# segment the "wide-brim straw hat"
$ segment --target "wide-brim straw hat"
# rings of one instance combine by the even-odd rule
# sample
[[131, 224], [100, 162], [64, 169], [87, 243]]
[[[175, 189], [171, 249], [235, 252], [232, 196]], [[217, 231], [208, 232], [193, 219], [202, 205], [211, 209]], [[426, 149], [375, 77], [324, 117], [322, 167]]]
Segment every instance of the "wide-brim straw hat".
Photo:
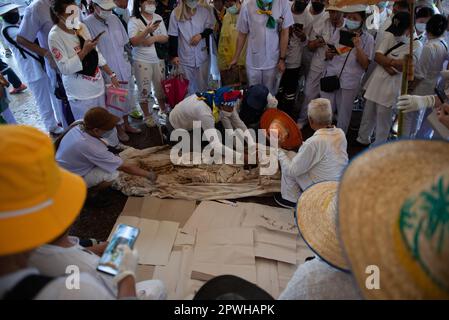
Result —
[[[280, 142], [280, 147], [286, 149], [294, 149], [299, 147], [303, 143], [302, 135], [295, 121], [286, 113], [282, 111], [275, 108], [268, 108], [263, 114], [260, 121], [260, 128], [266, 130], [268, 138], [270, 133], [270, 128], [279, 130], [278, 136], [287, 136], [284, 140]], [[275, 128], [272, 126], [275, 125]]]
[[[338, 198], [338, 227], [346, 257], [364, 298], [375, 299], [428, 299], [449, 298], [449, 143], [442, 141], [404, 140], [398, 142], [388, 143], [365, 152], [352, 161], [341, 179]], [[366, 288], [367, 277], [377, 269], [380, 289]], [[377, 285], [373, 277], [372, 284]]]
[[348, 265], [341, 246], [337, 232], [337, 196], [339, 183], [336, 181], [328, 181], [315, 184], [305, 190], [300, 197], [297, 204], [296, 213], [297, 224], [302, 237], [311, 249], [323, 260], [332, 266], [344, 271], [348, 271]]
[[28, 126], [8, 125], [1, 125], [0, 130], [0, 247], [0, 256], [15, 254], [32, 250], [61, 236], [72, 224], [79, 214], [83, 205], [87, 189], [82, 178], [59, 167], [54, 158], [54, 149], [50, 138], [37, 129]]

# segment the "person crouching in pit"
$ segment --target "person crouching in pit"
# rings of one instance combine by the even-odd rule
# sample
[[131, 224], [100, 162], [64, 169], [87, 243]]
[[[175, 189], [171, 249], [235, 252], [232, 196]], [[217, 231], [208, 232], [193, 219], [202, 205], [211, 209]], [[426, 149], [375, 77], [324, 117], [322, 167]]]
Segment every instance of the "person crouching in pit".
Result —
[[156, 174], [150, 171], [144, 170], [133, 164], [124, 161], [118, 156], [109, 151], [107, 146], [103, 139], [106, 139], [112, 133], [120, 118], [110, 113], [105, 109], [100, 107], [94, 107], [86, 112], [84, 120], [71, 127], [61, 138], [55, 142], [56, 148], [56, 160], [61, 167], [71, 172], [82, 176], [90, 190], [91, 196], [96, 196], [100, 191], [110, 187], [121, 171], [137, 176], [146, 177], [152, 181], [156, 181]]

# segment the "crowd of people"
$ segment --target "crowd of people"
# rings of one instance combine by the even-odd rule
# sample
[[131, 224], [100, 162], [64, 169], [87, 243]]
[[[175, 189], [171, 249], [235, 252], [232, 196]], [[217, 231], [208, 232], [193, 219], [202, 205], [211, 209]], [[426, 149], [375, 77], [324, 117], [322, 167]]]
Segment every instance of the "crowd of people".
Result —
[[[317, 211], [311, 190], [330, 181], [339, 181], [345, 169], [366, 166], [361, 160], [348, 167], [348, 132], [355, 105], [364, 107], [355, 143], [362, 147], [382, 146], [371, 150], [372, 159], [379, 157], [399, 130], [402, 138], [430, 140], [443, 134], [435, 128], [435, 121], [449, 129], [449, 103], [444, 96], [445, 81], [449, 79], [448, 18], [432, 0], [418, 1], [413, 13], [407, 1], [381, 2], [374, 6], [362, 5], [337, 6], [326, 0], [214, 0], [212, 4], [201, 0], [35, 0], [19, 15], [21, 6], [11, 3], [0, 5], [2, 33], [33, 96], [48, 133], [57, 136], [55, 156], [49, 138], [33, 129], [19, 126], [2, 126], [2, 154], [8, 155], [3, 164], [1, 214], [6, 213], [7, 224], [2, 222], [0, 260], [1, 298], [132, 298], [161, 299], [165, 297], [163, 285], [157, 281], [135, 284], [136, 253], [126, 248], [120, 273], [112, 279], [99, 276], [95, 268], [105, 244], [82, 244], [81, 240], [68, 235], [67, 231], [80, 211], [88, 187], [94, 196], [111, 185], [121, 171], [155, 181], [156, 174], [125, 162], [110, 150], [130, 141], [130, 134], [142, 134], [129, 117], [142, 118], [147, 127], [161, 126], [167, 143], [172, 131], [177, 129], [194, 130], [194, 121], [200, 121], [201, 129], [258, 129], [265, 109], [276, 109], [292, 118], [300, 129], [310, 128], [315, 132], [301, 146], [293, 157], [282, 150], [278, 152], [281, 175], [281, 192], [274, 197], [279, 206], [298, 209], [297, 214], [306, 215]], [[317, 242], [307, 241], [309, 225], [298, 225], [302, 235], [316, 254], [316, 259], [301, 265], [280, 298], [331, 298], [354, 299], [371, 296], [352, 281], [353, 276], [359, 281], [364, 270], [358, 268], [357, 251], [349, 245], [344, 249], [351, 252], [344, 257], [340, 243], [334, 243], [340, 256], [333, 260], [324, 247], [329, 236], [345, 238], [345, 215], [357, 215], [353, 209], [340, 213], [335, 206], [337, 182], [316, 193], [334, 192], [334, 197], [325, 203], [330, 215], [309, 223], [326, 224], [329, 234], [316, 234]], [[162, 83], [166, 79], [180, 76], [188, 80], [185, 96], [176, 105], [169, 105]], [[68, 264], [83, 264], [82, 291], [66, 291], [61, 271]], [[416, 290], [414, 297], [438, 296], [448, 288], [434, 282], [440, 278], [439, 257], [433, 257], [427, 291]], [[13, 124], [16, 120], [9, 109], [6, 88], [9, 82], [0, 75], [0, 109], [3, 121]], [[106, 95], [111, 88], [127, 89], [125, 108], [108, 106]], [[214, 149], [246, 162], [248, 155], [223, 145], [213, 137], [207, 137]], [[405, 71], [415, 77], [407, 83], [409, 94], [401, 95]], [[347, 189], [356, 184], [347, 172], [341, 183]], [[392, 221], [404, 212], [396, 207], [390, 214]], [[219, 88], [212, 86], [215, 70], [219, 71]], [[431, 146], [447, 148], [445, 142], [425, 141]], [[413, 151], [416, 142], [401, 142], [397, 148], [406, 145]], [[441, 171], [438, 162], [433, 169], [431, 179]], [[407, 68], [405, 62], [411, 52], [413, 64]], [[420, 180], [419, 188], [426, 188], [429, 181]], [[408, 280], [418, 282], [423, 279], [420, 274]], [[416, 20], [415, 30], [410, 30], [411, 20]], [[25, 190], [16, 196], [9, 190]], [[19, 225], [23, 234], [13, 234]], [[337, 230], [336, 219], [340, 219], [341, 229]], [[42, 233], [33, 232], [38, 224]], [[248, 137], [248, 145], [257, 142]], [[344, 205], [352, 201], [342, 197]], [[6, 75], [12, 84], [14, 76]], [[385, 246], [392, 245], [385, 237]]]

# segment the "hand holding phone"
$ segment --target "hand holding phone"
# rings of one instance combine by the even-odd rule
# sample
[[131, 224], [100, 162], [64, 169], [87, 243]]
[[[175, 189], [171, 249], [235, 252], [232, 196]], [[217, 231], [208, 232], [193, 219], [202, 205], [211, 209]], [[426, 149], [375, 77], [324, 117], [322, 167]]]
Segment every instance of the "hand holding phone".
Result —
[[92, 39], [92, 42], [96, 42], [105, 32], [106, 31], [103, 31], [101, 32], [96, 36]]
[[124, 251], [122, 245], [126, 246], [132, 249], [139, 233], [139, 229], [135, 227], [123, 224], [119, 224], [110, 241], [104, 253], [100, 259], [99, 264], [97, 267], [97, 270], [115, 276], [120, 272], [121, 268], [122, 261], [124, 257]]

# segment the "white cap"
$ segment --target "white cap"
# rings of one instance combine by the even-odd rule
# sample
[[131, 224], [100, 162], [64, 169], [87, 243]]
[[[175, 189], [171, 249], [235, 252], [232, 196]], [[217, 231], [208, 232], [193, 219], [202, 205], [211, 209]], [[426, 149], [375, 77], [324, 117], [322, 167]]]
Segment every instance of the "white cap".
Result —
[[102, 8], [102, 9], [106, 10], [110, 10], [116, 7], [116, 4], [112, 1], [114, 0], [92, 0], [92, 2], [96, 4]]
[[367, 12], [368, 6], [368, 5], [359, 4], [357, 5], [351, 5], [345, 6], [341, 8], [341, 11], [347, 13], [363, 12]]
[[18, 8], [22, 6], [20, 5], [9, 3], [3, 3], [1, 4], [0, 5], [0, 15], [2, 15], [8, 12]]

